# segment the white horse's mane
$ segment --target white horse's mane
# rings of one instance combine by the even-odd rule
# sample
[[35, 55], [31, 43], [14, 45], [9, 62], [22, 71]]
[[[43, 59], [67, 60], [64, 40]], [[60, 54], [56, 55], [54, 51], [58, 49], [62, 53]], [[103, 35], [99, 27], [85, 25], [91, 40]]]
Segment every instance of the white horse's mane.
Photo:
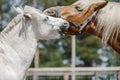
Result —
[[[12, 19], [12, 21], [10, 21], [10, 23], [6, 27], [4, 30], [1, 32], [1, 35], [3, 33], [4, 34], [4, 33], [8, 33], [11, 29], [15, 27], [15, 25], [17, 25], [18, 23], [21, 22], [20, 26], [23, 26], [24, 23], [26, 22], [22, 20], [24, 19], [24, 13], [27, 13], [28, 12], [28, 13], [35, 14], [33, 12], [36, 12], [37, 13], [37, 10], [38, 12], [42, 13], [42, 11], [31, 7], [29, 8], [29, 6], [26, 6], [24, 8], [19, 7], [15, 8], [17, 12], [19, 13], [17, 16]], [[33, 12], [28, 9], [33, 9]], [[36, 11], [34, 11], [34, 10], [36, 10]], [[38, 24], [40, 24], [38, 23]], [[25, 26], [25, 25], [24, 26]]]
[[17, 25], [21, 20], [22, 15], [21, 14], [17, 15], [16, 18], [15, 16], [13, 20], [12, 18], [12, 20], [7, 26], [1, 33], [6, 33], [10, 31], [11, 29], [15, 27], [15, 25]]
[[[102, 37], [102, 41], [105, 43], [107, 43], [107, 41], [108, 41], [110, 37], [115, 38], [117, 38], [120, 31], [120, 3], [110, 2], [105, 6], [105, 7], [100, 10], [99, 11], [96, 18], [97, 22], [97, 30], [98, 32], [103, 31]], [[80, 0], [78, 1], [72, 5], [79, 4], [80, 4], [80, 8], [85, 9], [83, 10], [87, 10], [90, 5], [97, 2], [103, 1], [105, 0]]]

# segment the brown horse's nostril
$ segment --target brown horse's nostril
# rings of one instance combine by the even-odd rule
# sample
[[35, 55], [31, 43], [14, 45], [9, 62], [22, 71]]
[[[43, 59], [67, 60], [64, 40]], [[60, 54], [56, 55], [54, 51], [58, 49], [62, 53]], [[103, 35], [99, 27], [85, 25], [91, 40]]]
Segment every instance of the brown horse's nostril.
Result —
[[50, 9], [51, 10], [45, 10], [44, 13], [50, 16], [55, 16], [55, 11], [54, 11]]

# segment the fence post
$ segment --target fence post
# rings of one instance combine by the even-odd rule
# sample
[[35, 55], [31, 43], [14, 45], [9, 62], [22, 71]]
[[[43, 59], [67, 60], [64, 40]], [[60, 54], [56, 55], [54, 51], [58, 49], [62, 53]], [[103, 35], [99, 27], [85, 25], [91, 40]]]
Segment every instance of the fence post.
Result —
[[72, 71], [72, 80], [76, 80], [75, 69], [74, 71], [75, 65], [76, 53], [76, 36], [72, 36], [72, 52], [71, 50], [72, 54], [71, 56], [72, 60], [72, 64], [71, 67], [73, 68]]
[[[34, 59], [34, 64], [35, 68], [39, 68], [39, 48], [37, 48], [36, 51]], [[39, 80], [39, 77], [37, 73], [34, 73], [33, 78], [33, 80]]]
[[118, 71], [118, 80], [120, 80], [120, 71]]
[[99, 80], [99, 72], [95, 72], [95, 80]]
[[64, 80], [69, 80], [69, 75], [66, 71], [64, 74]]

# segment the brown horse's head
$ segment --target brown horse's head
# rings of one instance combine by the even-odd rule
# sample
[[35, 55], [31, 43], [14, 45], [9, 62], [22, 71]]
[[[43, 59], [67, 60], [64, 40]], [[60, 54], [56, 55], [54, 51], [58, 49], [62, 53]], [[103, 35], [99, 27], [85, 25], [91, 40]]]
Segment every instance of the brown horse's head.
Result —
[[[100, 2], [93, 0], [80, 0], [71, 5], [67, 6], [62, 6], [49, 8], [44, 11], [45, 14], [50, 15], [56, 17], [60, 17], [65, 19], [71, 22], [80, 23], [78, 24], [83, 24], [84, 21], [88, 19], [88, 17], [89, 17], [95, 12], [96, 12], [105, 6], [108, 2], [107, 0], [103, 1], [98, 1]], [[64, 32], [68, 34], [75, 35], [79, 34], [79, 31], [81, 27], [77, 27], [73, 24], [71, 24], [68, 30], [64, 30]], [[93, 27], [90, 26], [95, 24], [94, 23], [95, 20], [94, 17], [84, 26], [86, 26], [82, 32], [86, 32], [88, 28], [92, 28], [91, 31], [89, 32], [92, 32], [92, 29], [95, 29], [94, 25]]]

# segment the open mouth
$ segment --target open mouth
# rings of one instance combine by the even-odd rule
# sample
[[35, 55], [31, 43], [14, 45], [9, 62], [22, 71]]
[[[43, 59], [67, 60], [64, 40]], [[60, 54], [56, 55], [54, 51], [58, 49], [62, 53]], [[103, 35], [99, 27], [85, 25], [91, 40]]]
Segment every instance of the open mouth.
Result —
[[58, 31], [61, 37], [62, 38], [63, 38], [67, 35], [66, 34], [63, 30], [60, 30]]

